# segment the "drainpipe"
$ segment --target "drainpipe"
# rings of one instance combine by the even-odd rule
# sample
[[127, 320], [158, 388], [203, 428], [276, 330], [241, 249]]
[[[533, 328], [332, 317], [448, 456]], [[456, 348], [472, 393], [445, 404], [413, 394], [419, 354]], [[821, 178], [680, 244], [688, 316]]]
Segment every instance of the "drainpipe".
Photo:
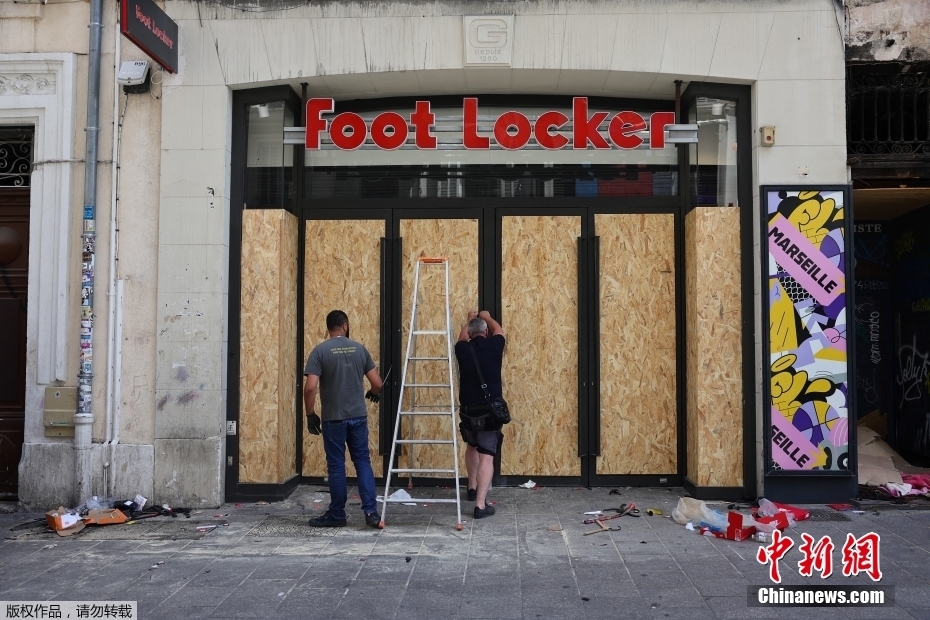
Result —
[[[120, 390], [122, 342], [122, 321], [123, 281], [118, 279], [117, 267], [118, 259], [117, 219], [120, 140], [121, 136], [122, 120], [119, 108], [120, 98], [120, 84], [114, 79], [113, 101], [113, 124], [111, 194], [109, 226], [108, 315], [108, 336], [107, 359], [109, 367], [107, 372], [106, 431], [103, 458], [103, 492], [106, 497], [115, 497], [115, 460], [116, 446], [119, 441]], [[121, 66], [121, 47], [119, 12], [114, 31], [114, 76]]]
[[81, 333], [80, 369], [78, 376], [78, 406], [74, 417], [75, 429], [74, 447], [75, 459], [75, 505], [92, 495], [91, 482], [92, 429], [94, 420], [92, 405], [93, 376], [94, 264], [96, 235], [95, 230], [95, 215], [97, 184], [98, 137], [102, 23], [102, 0], [90, 0], [87, 106], [84, 197], [82, 244]]

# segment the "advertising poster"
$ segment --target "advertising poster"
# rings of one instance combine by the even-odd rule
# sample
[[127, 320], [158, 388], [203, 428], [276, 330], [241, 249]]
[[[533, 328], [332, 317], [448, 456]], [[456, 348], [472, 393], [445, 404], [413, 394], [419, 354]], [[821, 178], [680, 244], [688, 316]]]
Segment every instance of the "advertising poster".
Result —
[[768, 297], [770, 373], [770, 469], [777, 471], [848, 470], [849, 434], [855, 430], [854, 424], [850, 428], [848, 397], [849, 362], [847, 350], [846, 220], [843, 191], [827, 191], [816, 189], [789, 190], [768, 188], [764, 194]]

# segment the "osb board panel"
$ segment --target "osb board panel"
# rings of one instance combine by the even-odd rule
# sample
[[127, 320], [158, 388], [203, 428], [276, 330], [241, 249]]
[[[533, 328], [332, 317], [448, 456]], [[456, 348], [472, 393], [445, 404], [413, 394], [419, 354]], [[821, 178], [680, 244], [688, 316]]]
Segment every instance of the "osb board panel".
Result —
[[686, 215], [686, 297], [688, 388], [687, 393], [688, 415], [688, 477], [699, 486], [739, 486], [743, 485], [742, 418], [740, 244], [739, 208], [734, 207], [697, 208]]
[[297, 323], [298, 219], [293, 215], [285, 211], [281, 234], [281, 275], [279, 311], [279, 349], [280, 353], [279, 372], [280, 399], [279, 416], [279, 481], [284, 482], [297, 474], [296, 451], [296, 438], [297, 392], [298, 370], [295, 364], [297, 353]]
[[[451, 337], [453, 345], [469, 311], [478, 309], [478, 221], [474, 219], [409, 219], [399, 222], [402, 242], [402, 344], [405, 355], [410, 325], [414, 279], [417, 259], [422, 256], [444, 256], [449, 258], [450, 284]], [[418, 329], [445, 329], [445, 270], [439, 266], [421, 267], [418, 297]], [[452, 468], [449, 446], [406, 445], [400, 459], [401, 467], [409, 467], [420, 468]], [[448, 439], [451, 432], [457, 432], [457, 417], [454, 423], [448, 418], [425, 416], [407, 418], [404, 429], [405, 437], [421, 439], [437, 438]], [[449, 410], [449, 388], [428, 388], [407, 391], [402, 406], [409, 411], [412, 396], [423, 410]], [[408, 383], [448, 383], [449, 369], [445, 362], [418, 362], [410, 366], [420, 366], [406, 378]], [[417, 339], [416, 356], [446, 357], [447, 353], [445, 337], [424, 334]], [[458, 447], [460, 475], [465, 476], [464, 443]], [[453, 361], [453, 381], [456, 406], [458, 402], [458, 373]]]
[[282, 255], [288, 253], [282, 232], [286, 212], [279, 210], [248, 210], [243, 213], [243, 238], [241, 262], [241, 288], [239, 453], [239, 482], [280, 483], [279, 438], [280, 412], [287, 404], [287, 386], [281, 384], [281, 363], [293, 364], [293, 358], [284, 361], [281, 341], [283, 337], [280, 308], [282, 289]]
[[501, 470], [502, 475], [580, 476], [580, 462], [577, 452], [578, 381], [577, 318], [578, 313], [577, 240], [581, 231], [581, 218], [569, 216], [516, 216], [502, 218], [502, 276], [501, 280], [502, 324], [506, 330], [508, 342], [503, 365], [503, 391], [512, 413], [512, 422], [504, 428]]
[[[380, 324], [381, 260], [380, 241], [385, 231], [384, 220], [307, 220], [305, 229], [304, 290], [304, 331], [303, 355], [304, 363], [314, 347], [328, 337], [325, 320], [327, 314], [334, 309], [342, 310], [348, 314], [351, 338], [362, 343], [371, 354], [383, 377], [386, 371], [380, 367]], [[325, 476], [327, 471], [322, 437], [309, 434], [303, 423], [303, 476]], [[378, 452], [379, 406], [366, 401], [368, 409], [369, 443], [373, 468], [376, 476], [382, 475], [382, 459]], [[347, 476], [354, 477], [355, 471], [347, 452], [346, 461]], [[319, 394], [316, 403], [316, 411], [320, 411]]]
[[595, 218], [595, 230], [600, 239], [600, 424], [601, 450], [597, 465], [597, 474], [668, 474], [677, 472], [677, 408], [674, 215], [670, 214], [597, 214]]

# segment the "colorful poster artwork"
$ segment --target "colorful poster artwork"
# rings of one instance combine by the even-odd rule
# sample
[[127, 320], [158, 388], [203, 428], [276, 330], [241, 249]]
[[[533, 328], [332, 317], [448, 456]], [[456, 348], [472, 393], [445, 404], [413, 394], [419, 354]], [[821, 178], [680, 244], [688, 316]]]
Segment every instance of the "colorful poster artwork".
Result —
[[846, 470], [848, 466], [848, 381], [844, 196], [842, 191], [768, 191], [765, 196], [768, 249], [767, 273], [770, 327], [769, 342], [771, 377], [771, 468], [775, 470]]

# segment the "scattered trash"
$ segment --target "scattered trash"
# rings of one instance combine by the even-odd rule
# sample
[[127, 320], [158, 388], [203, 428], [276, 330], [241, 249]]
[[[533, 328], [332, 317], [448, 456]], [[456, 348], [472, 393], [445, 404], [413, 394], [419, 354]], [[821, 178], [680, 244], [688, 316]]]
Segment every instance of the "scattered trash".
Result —
[[283, 592], [279, 592], [277, 596], [279, 597], [283, 597], [285, 594], [285, 592], [281, 591]]
[[718, 511], [708, 508], [705, 502], [691, 498], [685, 497], [679, 499], [678, 505], [671, 513], [673, 519], [678, 523], [683, 525], [692, 521], [702, 526], [709, 526], [721, 530], [727, 527], [727, 517]]
[[46, 545], [41, 548], [42, 550], [46, 549], [50, 549], [55, 547], [58, 545], [56, 544], [49, 544], [47, 545]]
[[850, 504], [838, 503], [834, 504], [827, 504], [825, 505], [837, 511], [846, 511], [853, 510], [854, 506]]
[[148, 500], [143, 496], [141, 494], [137, 494], [133, 501], [133, 507], [136, 512], [139, 512], [143, 510]]
[[[388, 497], [389, 499], [397, 501], [400, 500], [409, 500], [413, 498], [410, 495], [406, 490], [402, 489], [398, 489]], [[418, 505], [414, 502], [401, 502], [407, 506], [415, 506]]]
[[646, 512], [649, 516], [663, 515], [664, 514], [662, 510], [658, 508], [648, 508]]
[[605, 525], [604, 520], [617, 517], [607, 517], [609, 518], [595, 520], [595, 522], [598, 526], [598, 529], [596, 530], [586, 532], [582, 535], [586, 536], [602, 532], [617, 531], [621, 531], [621, 525], [614, 528], [609, 527]]
[[217, 525], [207, 525], [205, 526], [199, 526], [197, 527], [197, 531], [202, 532], [208, 532], [212, 531], [218, 527]]
[[647, 541], [641, 541], [640, 544], [648, 544]]
[[268, 505], [268, 502], [263, 500], [261, 501], [256, 502], [256, 505]]
[[155, 564], [160, 565], [164, 565], [165, 563], [165, 561], [159, 561]]
[[687, 522], [685, 525], [686, 530], [691, 531], [695, 531], [695, 529], [692, 523], [691, 522]]
[[530, 479], [525, 483], [518, 485], [519, 487], [523, 488], [532, 489], [536, 487], [537, 486], [535, 482]]
[[315, 499], [313, 503], [322, 503], [323, 500], [319, 499]]
[[408, 563], [410, 563], [412, 559], [410, 556], [406, 556], [405, 558], [405, 562]]
[[752, 540], [758, 542], [767, 544], [772, 542], [772, 533], [766, 532], [756, 531], [751, 537]]
[[619, 490], [619, 489], [614, 488], [609, 491], [609, 495], [621, 495], [621, 493]]
[[59, 536], [66, 537], [77, 533], [84, 529], [85, 525], [79, 514], [75, 511], [69, 510], [61, 506], [57, 509], [45, 513], [46, 521], [49, 527], [54, 530]]
[[559, 531], [563, 531], [563, 528], [560, 526], [549, 526], [548, 528], [547, 526], [547, 531], [557, 532]]
[[149, 570], [157, 569], [160, 567], [157, 564], [156, 565], [152, 565]]
[[82, 518], [85, 524], [106, 525], [126, 523], [129, 519], [124, 512], [114, 508], [108, 509], [98, 509], [89, 511], [86, 517]]
[[583, 513], [586, 515], [598, 515], [602, 514], [602, 511], [600, 510], [596, 510], [594, 511], [590, 511]]
[[863, 510], [853, 510], [852, 512], [855, 514], [863, 514], [866, 512]]
[[587, 597], [582, 597], [582, 600], [584, 601], [588, 601], [591, 600]]
[[213, 514], [214, 518], [223, 518], [229, 516], [229, 514], [227, 513], [223, 513], [221, 514]]

